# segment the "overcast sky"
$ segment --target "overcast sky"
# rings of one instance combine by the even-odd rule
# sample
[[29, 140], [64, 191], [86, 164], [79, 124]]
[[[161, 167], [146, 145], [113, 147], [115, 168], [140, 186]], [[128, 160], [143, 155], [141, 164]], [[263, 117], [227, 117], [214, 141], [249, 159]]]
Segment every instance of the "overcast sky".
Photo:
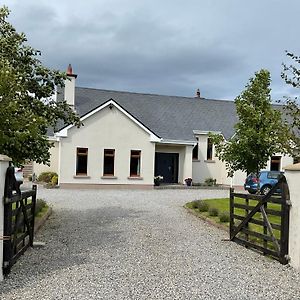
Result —
[[234, 99], [243, 89], [249, 78], [262, 68], [268, 69], [272, 76], [272, 95], [274, 99], [294, 93], [281, 79], [282, 62], [286, 61], [285, 49], [300, 55], [299, 22], [300, 0], [253, 0], [249, 1], [233, 0], [89, 0], [82, 1], [72, 0], [25, 0], [0, 0], [1, 5], [6, 4], [11, 11], [10, 20], [18, 31], [25, 32], [32, 46], [42, 51], [42, 60], [48, 67], [64, 70], [70, 62], [74, 72], [78, 74], [77, 86], [183, 96], [194, 96], [196, 89], [200, 88], [202, 97], [220, 99]]

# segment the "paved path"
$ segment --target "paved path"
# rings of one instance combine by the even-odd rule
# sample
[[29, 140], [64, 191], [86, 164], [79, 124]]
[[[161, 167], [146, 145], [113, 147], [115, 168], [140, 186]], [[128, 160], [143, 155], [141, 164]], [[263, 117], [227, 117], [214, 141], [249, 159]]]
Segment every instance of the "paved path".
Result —
[[40, 190], [39, 195], [53, 204], [54, 212], [47, 224], [40, 232], [36, 239], [47, 243], [44, 249], [29, 249], [14, 267], [8, 279], [0, 285], [0, 299], [117, 299], [296, 299], [300, 299], [300, 275], [292, 269], [228, 241], [221, 240], [228, 237], [226, 232], [210, 226], [187, 212], [182, 206], [185, 202], [199, 198], [220, 197], [225, 196], [226, 191], [191, 190], [116, 191], [108, 190]]

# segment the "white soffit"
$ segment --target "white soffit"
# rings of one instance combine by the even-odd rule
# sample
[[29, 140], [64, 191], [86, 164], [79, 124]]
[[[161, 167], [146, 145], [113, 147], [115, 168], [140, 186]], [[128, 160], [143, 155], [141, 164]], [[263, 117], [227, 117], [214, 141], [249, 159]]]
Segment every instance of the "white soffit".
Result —
[[162, 139], [160, 139], [162, 140], [158, 142], [161, 144], [165, 144], [182, 145], [187, 145], [194, 146], [198, 143], [196, 141], [192, 141], [178, 140]]
[[216, 134], [222, 134], [222, 132], [220, 131], [207, 131], [197, 130], [193, 130], [193, 133], [196, 135], [208, 135], [209, 133]]

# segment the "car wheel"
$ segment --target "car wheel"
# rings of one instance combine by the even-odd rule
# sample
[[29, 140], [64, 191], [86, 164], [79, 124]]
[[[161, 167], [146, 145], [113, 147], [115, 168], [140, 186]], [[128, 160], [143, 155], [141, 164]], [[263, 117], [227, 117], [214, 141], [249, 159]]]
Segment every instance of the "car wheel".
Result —
[[271, 186], [267, 185], [265, 187], [264, 185], [261, 189], [261, 194], [264, 195], [268, 194], [271, 189]]

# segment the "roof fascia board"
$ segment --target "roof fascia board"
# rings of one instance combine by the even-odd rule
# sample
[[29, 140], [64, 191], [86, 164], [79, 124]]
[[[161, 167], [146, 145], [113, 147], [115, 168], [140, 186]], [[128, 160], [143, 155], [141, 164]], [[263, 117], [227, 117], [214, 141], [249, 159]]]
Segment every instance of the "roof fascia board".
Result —
[[51, 141], [59, 141], [59, 137], [55, 136], [48, 136], [48, 140]]
[[213, 134], [222, 135], [225, 141], [226, 139], [224, 135], [221, 131], [205, 131], [197, 130], [193, 130], [193, 133], [196, 135], [209, 135], [210, 133]]
[[[145, 131], [150, 135], [150, 141], [153, 142], [157, 142], [161, 141], [161, 138], [160, 138], [151, 131], [135, 118], [112, 99], [102, 105], [93, 110], [82, 117], [81, 116], [80, 120], [83, 121], [101, 110], [111, 105], [112, 105], [122, 112], [124, 114], [137, 125]], [[56, 136], [61, 137], [67, 137], [68, 135], [68, 130], [73, 127], [76, 126], [72, 124], [67, 126], [55, 134]]]
[[178, 140], [162, 139], [161, 140], [159, 143], [164, 144], [169, 144], [186, 145], [194, 146], [198, 143], [196, 141], [192, 141]]
[[222, 132], [220, 131], [207, 131], [197, 130], [193, 130], [193, 133], [197, 135], [208, 135], [209, 133], [216, 134], [222, 134]]

